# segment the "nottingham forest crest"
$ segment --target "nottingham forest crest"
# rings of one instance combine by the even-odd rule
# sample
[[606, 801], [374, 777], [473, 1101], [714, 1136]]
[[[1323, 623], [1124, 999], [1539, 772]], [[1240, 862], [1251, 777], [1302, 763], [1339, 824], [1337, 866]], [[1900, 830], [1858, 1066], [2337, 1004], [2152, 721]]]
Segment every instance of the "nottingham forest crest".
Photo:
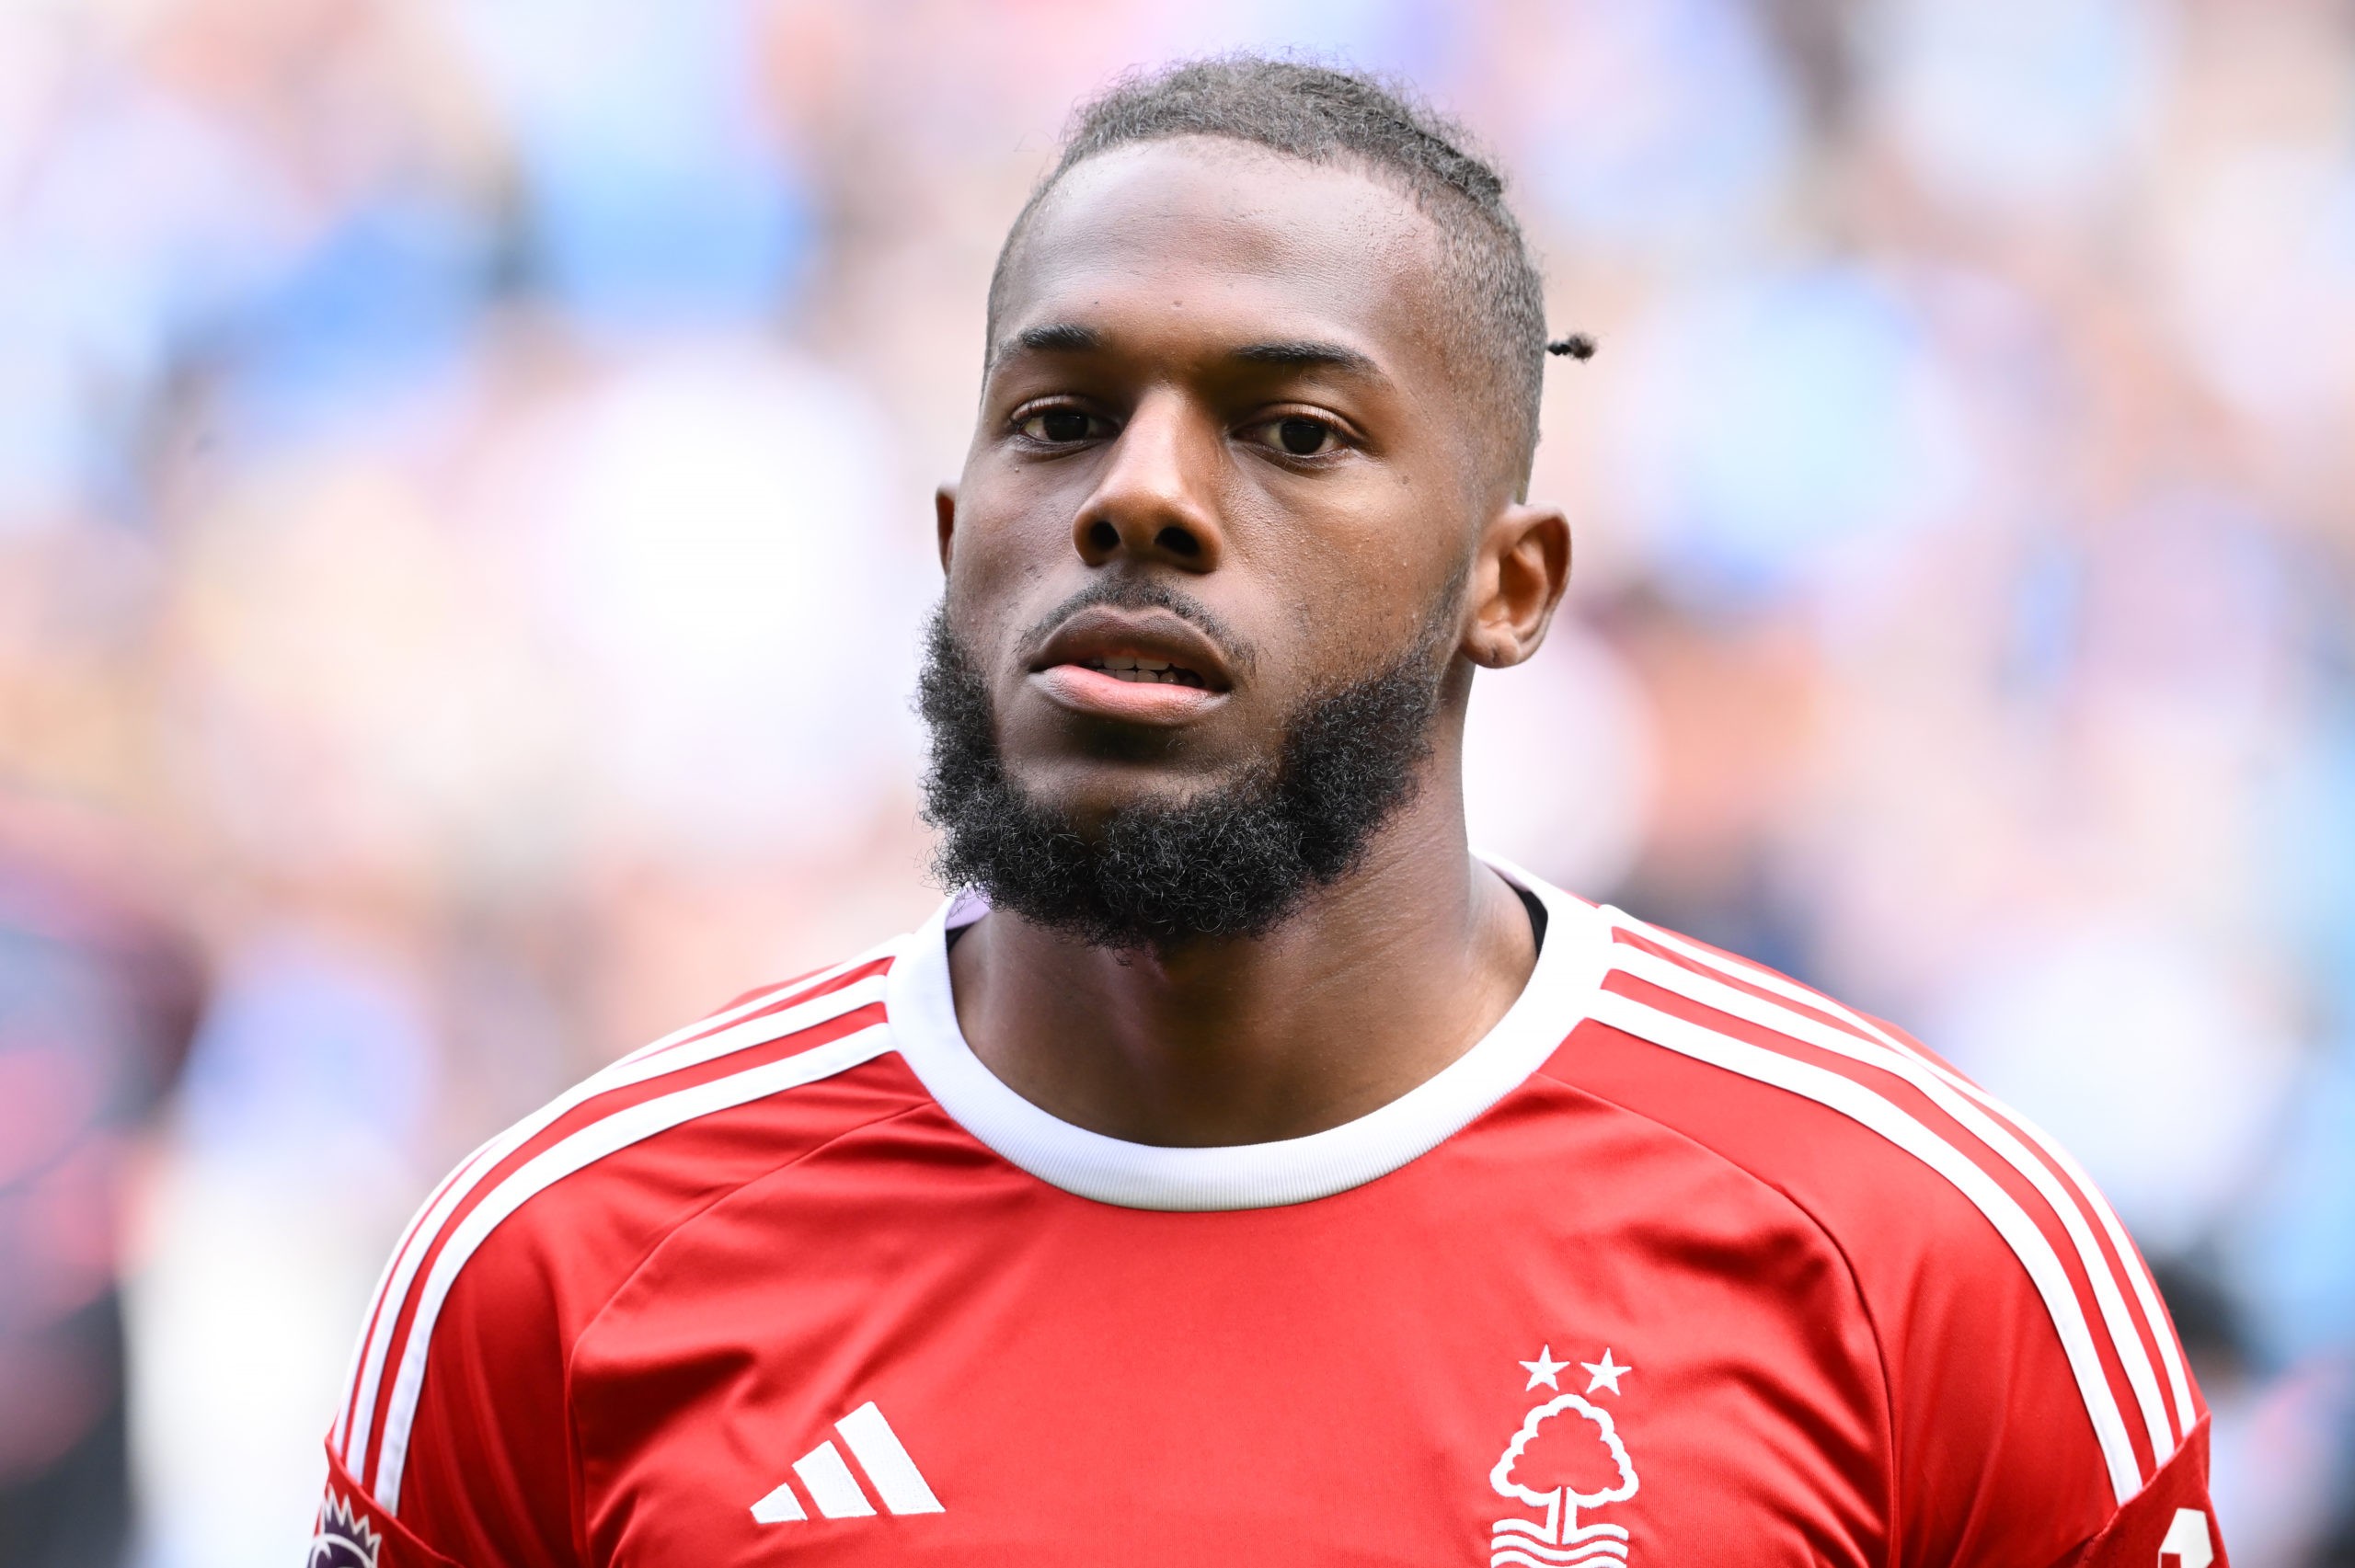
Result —
[[1618, 1393], [1618, 1380], [1633, 1368], [1615, 1363], [1608, 1348], [1599, 1362], [1577, 1364], [1591, 1376], [1584, 1392], [1560, 1391], [1559, 1377], [1572, 1363], [1554, 1361], [1548, 1345], [1536, 1361], [1521, 1363], [1529, 1373], [1528, 1388], [1554, 1390], [1554, 1396], [1528, 1409], [1489, 1473], [1490, 1486], [1499, 1495], [1538, 1511], [1538, 1517], [1517, 1515], [1494, 1521], [1490, 1540], [1491, 1568], [1622, 1568], [1629, 1560], [1630, 1531], [1618, 1522], [1587, 1517], [1593, 1510], [1634, 1498], [1640, 1485], [1637, 1471], [1612, 1414], [1586, 1396]]

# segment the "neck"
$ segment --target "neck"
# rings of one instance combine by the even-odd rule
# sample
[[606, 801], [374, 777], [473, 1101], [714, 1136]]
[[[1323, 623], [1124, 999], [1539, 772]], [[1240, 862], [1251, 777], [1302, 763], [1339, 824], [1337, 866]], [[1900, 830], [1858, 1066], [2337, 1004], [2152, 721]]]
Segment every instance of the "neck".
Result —
[[1527, 981], [1536, 958], [1528, 914], [1507, 883], [1467, 853], [1460, 798], [1451, 770], [1444, 787], [1426, 787], [1379, 836], [1358, 871], [1316, 893], [1286, 922], [1261, 939], [1193, 942], [1166, 951], [1117, 952], [1086, 945], [996, 911], [969, 928], [948, 955], [958, 1022], [977, 1056], [1004, 1083], [1060, 1119], [1114, 1138], [1162, 1146], [1217, 1146], [1297, 1138], [1348, 1122], [1397, 1098], [1457, 1059], [1502, 1017]]

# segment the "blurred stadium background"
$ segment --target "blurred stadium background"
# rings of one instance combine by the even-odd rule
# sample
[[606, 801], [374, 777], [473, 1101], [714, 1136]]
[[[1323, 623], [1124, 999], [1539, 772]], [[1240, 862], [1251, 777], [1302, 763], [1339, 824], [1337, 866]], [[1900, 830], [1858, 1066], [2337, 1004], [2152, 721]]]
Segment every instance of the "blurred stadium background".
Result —
[[1536, 488], [1572, 509], [1580, 555], [1569, 617], [1535, 666], [1480, 683], [1471, 768], [1479, 837], [1574, 887], [1765, 958], [1913, 1027], [2074, 1146], [2155, 1256], [2216, 1409], [2217, 1504], [2241, 1568], [2355, 1559], [2355, 11], [2338, 0], [1322, 0], [957, 4], [902, 0], [7, 0], [0, 6], [0, 1563], [102, 1563], [132, 1488], [141, 1563], [226, 1568], [297, 1560], [322, 1469], [317, 1446], [374, 1269], [429, 1181], [477, 1139], [599, 1063], [753, 983], [868, 944], [926, 909], [908, 687], [932, 583], [927, 492], [961, 463], [991, 255], [1074, 100], [1128, 65], [1238, 45], [1306, 50], [1403, 74], [1464, 116], [1502, 157], [1548, 267], [1555, 326], [1599, 336], [1597, 361], [1553, 367]]

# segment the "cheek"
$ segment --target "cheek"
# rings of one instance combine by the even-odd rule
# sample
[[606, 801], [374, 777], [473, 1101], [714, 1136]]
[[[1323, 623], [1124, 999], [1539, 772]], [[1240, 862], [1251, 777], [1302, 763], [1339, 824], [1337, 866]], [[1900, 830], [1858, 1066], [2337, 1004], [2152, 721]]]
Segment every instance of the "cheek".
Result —
[[977, 486], [960, 509], [948, 564], [947, 590], [953, 615], [962, 629], [995, 623], [1010, 612], [1010, 603], [1074, 554], [1063, 514], [1021, 495], [1009, 495], [1004, 484]]
[[1463, 568], [1467, 548], [1457, 520], [1410, 505], [1412, 495], [1384, 475], [1365, 496], [1343, 498], [1360, 503], [1320, 509], [1315, 525], [1286, 530], [1267, 567], [1307, 647], [1319, 651], [1315, 666], [1322, 672], [1363, 670], [1419, 635], [1439, 599]]

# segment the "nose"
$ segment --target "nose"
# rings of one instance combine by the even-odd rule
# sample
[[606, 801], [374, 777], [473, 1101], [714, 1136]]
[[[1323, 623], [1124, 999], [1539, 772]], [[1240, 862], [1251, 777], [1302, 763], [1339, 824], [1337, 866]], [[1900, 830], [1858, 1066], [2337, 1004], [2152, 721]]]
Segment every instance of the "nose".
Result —
[[1107, 565], [1123, 555], [1199, 574], [1216, 569], [1223, 546], [1215, 501], [1223, 447], [1214, 425], [1173, 394], [1154, 394], [1139, 404], [1113, 442], [1097, 485], [1074, 516], [1073, 543], [1083, 559], [1091, 567]]

